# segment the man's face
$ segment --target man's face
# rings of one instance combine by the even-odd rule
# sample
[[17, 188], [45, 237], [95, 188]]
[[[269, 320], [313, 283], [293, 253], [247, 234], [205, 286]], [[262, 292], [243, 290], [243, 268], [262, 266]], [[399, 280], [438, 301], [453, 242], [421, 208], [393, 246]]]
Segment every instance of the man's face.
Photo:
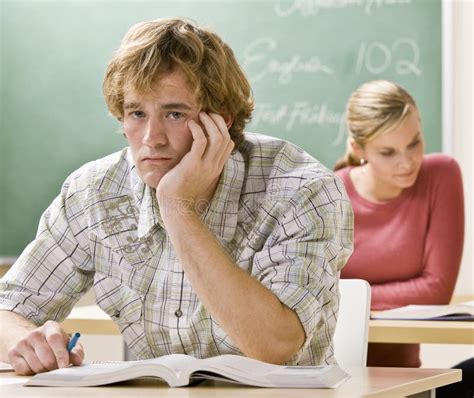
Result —
[[139, 176], [147, 185], [156, 188], [162, 177], [177, 164], [190, 149], [193, 141], [192, 135], [188, 127], [188, 121], [192, 119], [198, 121], [199, 108], [188, 86], [184, 73], [177, 70], [162, 77], [154, 86], [152, 92], [148, 95], [139, 94], [131, 88], [124, 89], [124, 111], [123, 128], [130, 147], [133, 159]]

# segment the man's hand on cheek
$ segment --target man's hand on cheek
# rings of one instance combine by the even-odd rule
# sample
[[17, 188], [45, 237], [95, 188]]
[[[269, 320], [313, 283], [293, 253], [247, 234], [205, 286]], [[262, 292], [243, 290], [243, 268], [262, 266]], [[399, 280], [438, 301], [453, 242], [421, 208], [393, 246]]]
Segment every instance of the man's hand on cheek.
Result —
[[157, 199], [160, 206], [160, 211], [163, 217], [173, 212], [180, 211], [190, 211], [197, 213], [204, 207], [205, 203], [211, 200], [223, 169], [234, 147], [234, 143], [231, 139], [227, 126], [222, 116], [212, 113], [200, 112], [199, 117], [200, 124], [193, 120], [188, 121], [188, 126], [193, 138], [193, 142], [190, 150], [173, 169], [166, 173], [160, 181], [156, 190]]

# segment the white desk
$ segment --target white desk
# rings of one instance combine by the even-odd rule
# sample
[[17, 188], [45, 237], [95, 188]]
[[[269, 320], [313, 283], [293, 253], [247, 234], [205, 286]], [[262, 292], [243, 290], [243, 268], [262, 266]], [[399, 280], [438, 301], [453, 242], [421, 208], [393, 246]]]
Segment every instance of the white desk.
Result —
[[[369, 324], [369, 342], [400, 343], [463, 344], [474, 344], [474, 322], [434, 321], [405, 321], [371, 320]], [[66, 330], [71, 333], [77, 331], [86, 334], [119, 335], [120, 331], [107, 314], [102, 311], [98, 306], [94, 305], [79, 307], [74, 308], [68, 319], [65, 320], [63, 324]]]
[[419, 369], [397, 368], [355, 368], [347, 370], [352, 377], [340, 387], [336, 389], [272, 389], [248, 387], [219, 382], [207, 382], [192, 387], [178, 388], [168, 388], [166, 384], [156, 380], [144, 379], [115, 384], [111, 386], [77, 388], [49, 387], [25, 387], [21, 385], [29, 378], [17, 376], [12, 373], [0, 373], [0, 394], [2, 398], [25, 398], [94, 397], [98, 398], [109, 397], [199, 398], [205, 397], [228, 398], [240, 398], [244, 396], [262, 398], [352, 398], [357, 397], [398, 398], [408, 396], [419, 398], [429, 398], [433, 389], [461, 380], [461, 371], [454, 369]]
[[468, 321], [447, 321], [391, 320], [371, 320], [369, 323], [369, 342], [386, 343], [416, 343], [439, 344], [474, 344], [474, 322]]

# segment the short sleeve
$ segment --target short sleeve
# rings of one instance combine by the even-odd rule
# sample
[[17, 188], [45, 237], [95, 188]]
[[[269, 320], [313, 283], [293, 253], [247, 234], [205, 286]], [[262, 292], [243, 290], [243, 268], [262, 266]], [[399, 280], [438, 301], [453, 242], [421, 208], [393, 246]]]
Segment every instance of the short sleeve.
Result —
[[[312, 344], [316, 357], [327, 358], [326, 352], [331, 345], [337, 317], [338, 303], [338, 286], [339, 272], [347, 261], [352, 251], [353, 233], [353, 215], [351, 206], [342, 183], [335, 177], [327, 177], [310, 182], [302, 187], [277, 216], [276, 225], [263, 249], [255, 255], [253, 265], [253, 275], [276, 295], [282, 303], [297, 313], [305, 331], [306, 340], [297, 357]], [[313, 359], [311, 363], [319, 363]], [[298, 357], [291, 362], [297, 362]]]
[[41, 325], [48, 320], [62, 321], [69, 313], [73, 306], [79, 299], [92, 285], [93, 277], [87, 237], [87, 229], [84, 224], [84, 194], [85, 188], [78, 187], [76, 183], [78, 176], [73, 174], [64, 184], [60, 194], [45, 211], [41, 217], [37, 234], [35, 240], [28, 245], [13, 266], [0, 281], [0, 309], [12, 311], [28, 319], [37, 325]]

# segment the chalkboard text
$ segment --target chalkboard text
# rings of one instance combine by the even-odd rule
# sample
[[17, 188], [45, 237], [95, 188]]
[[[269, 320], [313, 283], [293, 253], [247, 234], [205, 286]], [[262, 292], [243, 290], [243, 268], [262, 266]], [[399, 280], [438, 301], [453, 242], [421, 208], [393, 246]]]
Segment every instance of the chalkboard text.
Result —
[[[288, 104], [277, 104], [261, 102], [257, 104], [253, 115], [252, 126], [257, 127], [261, 124], [266, 124], [278, 126], [284, 126], [286, 131], [290, 131], [300, 126], [323, 125], [329, 125], [338, 126], [339, 132], [332, 144], [337, 145], [343, 140], [344, 132], [343, 126], [344, 118], [344, 114], [333, 110], [325, 103], [318, 104], [305, 101], [299, 101]], [[334, 129], [328, 129], [328, 131], [334, 131]]]
[[308, 17], [317, 16], [321, 9], [343, 9], [351, 7], [357, 7], [362, 8], [365, 14], [370, 16], [375, 9], [377, 9], [388, 6], [394, 6], [410, 4], [412, 0], [294, 0], [290, 2], [286, 0], [280, 0], [275, 6], [275, 12], [277, 16], [286, 17], [299, 12], [301, 16]]
[[422, 74], [419, 64], [420, 58], [420, 52], [416, 41], [408, 38], [401, 38], [394, 41], [391, 46], [379, 41], [367, 42], [361, 42], [358, 53], [357, 62], [355, 68], [356, 73], [360, 74], [363, 68], [368, 72], [374, 74], [386, 73], [393, 65], [395, 73], [402, 75], [414, 74], [418, 76]]
[[248, 78], [254, 83], [264, 78], [268, 75], [273, 74], [277, 76], [276, 80], [281, 84], [289, 84], [295, 73], [303, 73], [316, 74], [320, 73], [333, 76], [334, 72], [332, 68], [322, 63], [318, 56], [312, 56], [306, 59], [299, 55], [295, 54], [291, 55], [284, 62], [271, 57], [272, 53], [278, 48], [278, 43], [273, 38], [267, 37], [263, 37], [253, 42], [247, 46], [243, 52], [243, 59], [242, 63], [243, 67], [246, 71]]

